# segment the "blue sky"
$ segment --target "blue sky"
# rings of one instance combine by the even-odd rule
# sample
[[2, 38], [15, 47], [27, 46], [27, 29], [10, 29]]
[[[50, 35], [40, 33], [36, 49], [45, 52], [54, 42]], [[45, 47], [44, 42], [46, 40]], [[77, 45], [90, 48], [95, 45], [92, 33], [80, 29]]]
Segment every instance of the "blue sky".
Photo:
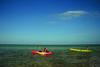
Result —
[[100, 7], [99, 8], [100, 1], [98, 0], [0, 0], [0, 44], [100, 44]]

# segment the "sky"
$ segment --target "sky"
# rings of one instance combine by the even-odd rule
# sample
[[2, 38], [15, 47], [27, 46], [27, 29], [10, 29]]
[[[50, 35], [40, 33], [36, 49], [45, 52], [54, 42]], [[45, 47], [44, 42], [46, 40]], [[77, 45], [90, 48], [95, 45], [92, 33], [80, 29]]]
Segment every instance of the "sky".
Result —
[[100, 7], [100, 0], [0, 0], [0, 44], [100, 44]]

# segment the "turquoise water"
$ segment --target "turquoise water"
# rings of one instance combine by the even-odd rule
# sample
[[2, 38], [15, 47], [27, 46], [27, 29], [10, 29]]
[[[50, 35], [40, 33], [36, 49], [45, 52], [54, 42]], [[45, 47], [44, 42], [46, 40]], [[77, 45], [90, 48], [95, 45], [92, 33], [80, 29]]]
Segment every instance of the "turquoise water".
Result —
[[[32, 45], [1, 45], [0, 48], [0, 67], [94, 67], [92, 66], [96, 67], [100, 67], [100, 58], [99, 60], [100, 56], [100, 46], [98, 45], [82, 45], [84, 46], [80, 45], [34, 45], [36, 46]], [[48, 50], [54, 52], [54, 54], [48, 57], [46, 57], [38, 55], [32, 55], [31, 51], [34, 50], [43, 50], [43, 48], [48, 48]], [[75, 52], [68, 50], [71, 48], [75, 48], [84, 49], [88, 49], [86, 48], [93, 50], [93, 52], [89, 53]]]

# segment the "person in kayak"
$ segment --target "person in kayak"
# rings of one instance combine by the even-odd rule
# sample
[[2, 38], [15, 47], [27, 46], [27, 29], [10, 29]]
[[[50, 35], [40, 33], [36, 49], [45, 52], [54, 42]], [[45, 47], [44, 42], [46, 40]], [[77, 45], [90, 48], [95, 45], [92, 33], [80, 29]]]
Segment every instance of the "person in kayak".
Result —
[[53, 54], [55, 53], [51, 51], [49, 52], [47, 48], [44, 48], [43, 51], [39, 50], [41, 51], [37, 50], [32, 50], [32, 54], [34, 55], [37, 54], [43, 56], [48, 56]]
[[43, 52], [49, 52], [47, 48], [44, 48]]

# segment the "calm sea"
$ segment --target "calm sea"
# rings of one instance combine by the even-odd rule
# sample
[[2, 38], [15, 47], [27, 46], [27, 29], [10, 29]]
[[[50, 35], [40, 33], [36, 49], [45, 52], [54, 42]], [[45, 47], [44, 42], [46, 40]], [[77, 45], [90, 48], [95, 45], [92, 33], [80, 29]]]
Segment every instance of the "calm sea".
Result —
[[[24, 45], [17, 44], [19, 45], [11, 44], [1, 44], [0, 47], [0, 67], [100, 67], [100, 45], [94, 44], [95, 45], [88, 44], [90, 45], [83, 44], [85, 45], [81, 44], [83, 45], [30, 45], [26, 44], [28, 45], [24, 44], [26, 45], [22, 44]], [[43, 50], [43, 48], [48, 48], [48, 50], [54, 52], [54, 54], [49, 57], [45, 57], [38, 55], [32, 55], [32, 50]], [[86, 49], [88, 48], [89, 49], [93, 51], [94, 52], [89, 53], [75, 52], [68, 50], [71, 48]]]

